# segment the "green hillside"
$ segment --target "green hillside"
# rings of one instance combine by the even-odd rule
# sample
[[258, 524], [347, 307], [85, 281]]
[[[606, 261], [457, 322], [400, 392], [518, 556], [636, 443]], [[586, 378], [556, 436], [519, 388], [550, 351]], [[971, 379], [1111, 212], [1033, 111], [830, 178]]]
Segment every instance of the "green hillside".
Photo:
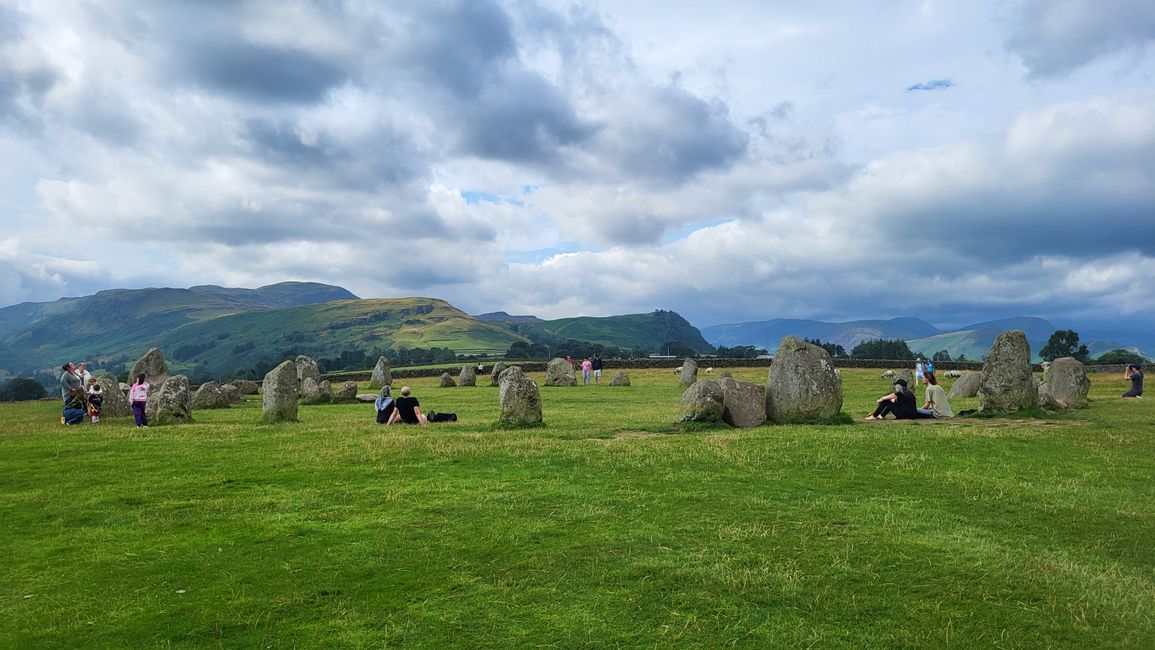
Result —
[[649, 313], [602, 317], [576, 317], [553, 320], [523, 321], [517, 322], [503, 321], [506, 327], [535, 341], [563, 341], [571, 339], [619, 347], [627, 350], [638, 348], [647, 351], [656, 352], [662, 344], [668, 341], [678, 341], [699, 352], [709, 352], [714, 349], [702, 336], [700, 331], [674, 311], [656, 310]]

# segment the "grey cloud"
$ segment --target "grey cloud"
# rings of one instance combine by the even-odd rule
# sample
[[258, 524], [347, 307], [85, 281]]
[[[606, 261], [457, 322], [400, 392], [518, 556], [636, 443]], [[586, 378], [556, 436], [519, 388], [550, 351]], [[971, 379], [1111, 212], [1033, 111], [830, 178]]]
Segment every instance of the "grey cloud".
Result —
[[233, 41], [204, 44], [193, 52], [185, 52], [185, 66], [196, 83], [230, 94], [257, 101], [315, 102], [322, 98], [327, 91], [346, 82], [350, 77], [341, 67], [316, 55], [304, 51]]
[[955, 86], [954, 82], [949, 79], [937, 79], [924, 82], [917, 83], [906, 88], [907, 92], [928, 91], [947, 89]]
[[1102, 56], [1146, 45], [1155, 40], [1155, 4], [1147, 0], [1028, 0], [1023, 3], [1006, 43], [1007, 49], [1022, 58], [1032, 77], [1050, 77], [1063, 75]]
[[410, 40], [406, 62], [427, 71], [429, 81], [441, 84], [459, 98], [468, 99], [477, 96], [490, 81], [496, 70], [509, 61], [516, 58], [517, 46], [512, 33], [512, 23], [506, 11], [499, 5], [488, 0], [452, 0], [421, 5], [405, 38]]

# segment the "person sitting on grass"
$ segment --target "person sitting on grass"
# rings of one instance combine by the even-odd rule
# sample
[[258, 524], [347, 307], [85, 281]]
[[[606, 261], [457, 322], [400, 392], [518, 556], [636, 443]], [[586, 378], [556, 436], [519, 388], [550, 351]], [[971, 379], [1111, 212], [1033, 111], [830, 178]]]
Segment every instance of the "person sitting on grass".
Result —
[[375, 399], [375, 406], [377, 414], [376, 421], [379, 424], [388, 424], [391, 417], [395, 409], [395, 404], [391, 394], [391, 387], [387, 385], [382, 387], [381, 394]]
[[1132, 388], [1121, 396], [1127, 398], [1141, 398], [1143, 393], [1143, 374], [1141, 365], [1137, 363], [1132, 363], [1125, 368], [1124, 378], [1129, 379], [1132, 383]]
[[894, 414], [896, 419], [915, 419], [931, 416], [924, 416], [918, 412], [914, 393], [909, 390], [905, 379], [897, 379], [894, 384], [894, 392], [880, 398], [875, 402], [879, 405], [874, 412], [865, 420], [883, 420], [888, 413]]
[[401, 397], [396, 400], [396, 406], [387, 424], [399, 423], [427, 425], [427, 418], [421, 413], [418, 399], [410, 396], [411, 390], [409, 386], [403, 386], [401, 390]]
[[927, 370], [924, 375], [924, 380], [926, 384], [926, 400], [922, 407], [916, 410], [923, 416], [937, 418], [950, 418], [954, 416], [953, 412], [949, 404], [945, 390], [937, 384], [937, 380], [934, 372]]

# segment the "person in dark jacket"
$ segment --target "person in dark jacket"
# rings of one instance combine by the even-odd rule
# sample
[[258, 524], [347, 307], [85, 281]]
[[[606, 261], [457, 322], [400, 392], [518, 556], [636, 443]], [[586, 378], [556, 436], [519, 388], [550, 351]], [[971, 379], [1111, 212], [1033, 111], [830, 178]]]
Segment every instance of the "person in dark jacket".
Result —
[[876, 400], [878, 407], [866, 420], [884, 419], [887, 414], [893, 414], [896, 419], [914, 419], [926, 417], [917, 411], [917, 401], [914, 393], [908, 389], [906, 381], [902, 379], [897, 379], [893, 387], [895, 391]]

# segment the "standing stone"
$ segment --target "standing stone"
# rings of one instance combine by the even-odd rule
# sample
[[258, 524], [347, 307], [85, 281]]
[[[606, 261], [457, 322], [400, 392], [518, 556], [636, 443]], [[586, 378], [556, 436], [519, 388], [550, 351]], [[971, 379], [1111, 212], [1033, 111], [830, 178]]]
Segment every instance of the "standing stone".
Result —
[[298, 376], [294, 361], [287, 360], [267, 373], [264, 378], [261, 389], [263, 396], [263, 419], [267, 422], [295, 422], [298, 418]]
[[683, 387], [689, 387], [697, 381], [697, 377], [698, 367], [696, 363], [693, 359], [686, 359], [681, 368], [680, 377], [680, 385]]
[[501, 374], [499, 385], [499, 401], [500, 405], [499, 420], [502, 424], [517, 426], [536, 425], [542, 423], [542, 407], [539, 388], [536, 383], [532, 380], [517, 366], [512, 366], [505, 369]]
[[757, 427], [766, 422], [766, 415], [765, 387], [751, 382], [741, 381], [729, 377], [718, 380], [724, 396], [722, 419], [733, 427], [744, 428]]
[[980, 408], [985, 411], [1012, 412], [1036, 406], [1037, 390], [1033, 378], [1030, 347], [1023, 331], [1013, 330], [1000, 334], [995, 340], [986, 357], [981, 375], [979, 390]]
[[724, 393], [717, 382], [709, 380], [696, 382], [685, 390], [681, 398], [680, 415], [679, 420], [683, 422], [689, 421], [700, 422], [721, 422], [723, 418], [724, 404]]
[[448, 372], [444, 372], [440, 377], [440, 387], [444, 388], [455, 387], [456, 383], [452, 377]]
[[240, 390], [236, 385], [229, 383], [231, 384], [224, 384], [220, 386], [221, 390], [224, 392], [230, 403], [244, 403], [244, 397]]
[[840, 375], [836, 371], [827, 352], [821, 347], [787, 335], [781, 341], [770, 366], [766, 394], [766, 413], [768, 419], [780, 424], [814, 422], [826, 420], [838, 414], [843, 403]]
[[103, 399], [101, 417], [125, 417], [131, 415], [131, 406], [126, 394], [120, 390], [119, 383], [115, 377], [103, 376], [98, 377], [97, 382], [101, 388]]
[[295, 361], [298, 375], [299, 386], [303, 387], [305, 378], [311, 378], [319, 385], [322, 381], [321, 376], [317, 362], [313, 359], [305, 355], [298, 355]]
[[157, 400], [154, 415], [150, 417], [150, 421], [160, 425], [187, 423], [192, 422], [192, 404], [190, 387], [187, 377], [183, 375], [174, 375], [165, 380], [157, 394]]
[[458, 377], [458, 385], [471, 387], [476, 386], [476, 367], [472, 364], [467, 364], [462, 367]]
[[1046, 400], [1039, 399], [1043, 404], [1068, 408], [1081, 408], [1087, 405], [1090, 382], [1084, 365], [1076, 359], [1071, 357], [1055, 359], [1050, 366], [1047, 382], [1039, 389], [1041, 395], [1045, 393]]
[[614, 377], [610, 383], [611, 386], [630, 386], [630, 380], [628, 374], [623, 371], [619, 370]]
[[907, 386], [910, 390], [914, 391], [917, 386], [914, 380], [912, 369], [903, 369], [898, 371], [887, 371], [892, 373], [891, 377], [888, 380], [888, 386], [892, 386], [900, 379], [904, 380]]
[[342, 385], [341, 389], [334, 393], [332, 400], [335, 403], [346, 403], [355, 402], [357, 399], [358, 386], [356, 382], [352, 381], [345, 381]]
[[161, 386], [170, 377], [169, 370], [164, 356], [158, 348], [153, 347], [148, 350], [133, 366], [129, 375], [129, 385], [135, 383], [137, 376], [142, 373], [146, 375], [146, 381], [152, 386]]
[[258, 382], [250, 380], [234, 380], [233, 383], [241, 393], [243, 395], [253, 395], [258, 394], [261, 385]]
[[490, 381], [490, 386], [499, 386], [501, 373], [509, 366], [503, 361], [498, 361], [494, 366], [492, 370]]
[[958, 377], [948, 393], [948, 397], [969, 398], [977, 397], [981, 379], [981, 374], [976, 372], [967, 372]]
[[191, 407], [194, 409], [212, 409], [229, 408], [231, 405], [228, 396], [217, 382], [213, 381], [209, 381], [201, 385], [192, 397], [192, 402]]
[[378, 390], [386, 385], [392, 385], [393, 380], [388, 360], [384, 356], [380, 356], [374, 368], [369, 385], [369, 389]]
[[332, 400], [331, 392], [326, 390], [328, 382], [317, 383], [312, 377], [305, 377], [301, 383], [300, 394], [300, 403], [312, 405], [330, 403]]
[[549, 363], [547, 367], [547, 374], [545, 382], [547, 386], [576, 386], [577, 382], [574, 373], [574, 368], [567, 360], [560, 358], [554, 358]]

